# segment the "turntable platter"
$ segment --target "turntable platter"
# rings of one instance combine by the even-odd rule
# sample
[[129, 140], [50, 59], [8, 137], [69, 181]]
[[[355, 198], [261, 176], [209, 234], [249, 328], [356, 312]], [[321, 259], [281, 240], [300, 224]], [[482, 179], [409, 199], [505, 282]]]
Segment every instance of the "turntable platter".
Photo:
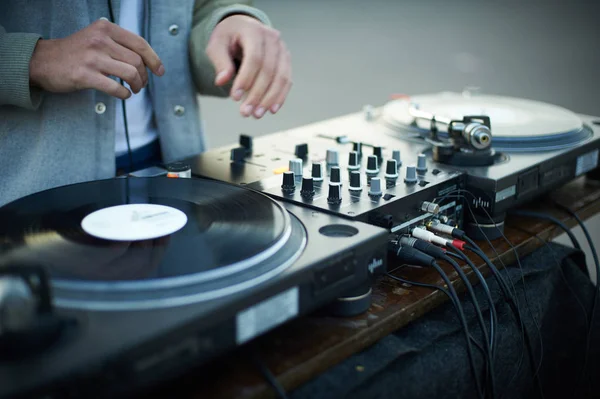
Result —
[[[144, 291], [164, 297], [163, 289], [173, 289], [193, 285], [198, 294], [248, 281], [281, 266], [302, 247], [297, 242], [289, 247], [292, 228], [289, 214], [280, 205], [263, 194], [224, 183], [201, 179], [129, 178], [105, 180], [57, 188], [23, 198], [0, 208], [0, 264], [7, 261], [44, 266], [49, 273], [55, 289], [83, 294], [87, 291], [108, 297], [111, 291], [139, 295]], [[141, 229], [128, 228], [136, 222], [121, 220], [133, 213], [137, 219], [157, 219], [154, 225], [148, 223]], [[90, 226], [90, 220], [103, 228], [97, 235]], [[110, 231], [102, 222], [118, 229]], [[111, 214], [121, 218], [109, 221]], [[166, 234], [160, 234], [162, 228]]]
[[[408, 99], [400, 99], [389, 102], [382, 108], [382, 121], [398, 133], [418, 132], [423, 133], [429, 129], [430, 125], [428, 121], [414, 118], [414, 108], [448, 120], [459, 120], [468, 115], [485, 115], [490, 117], [493, 137], [492, 144], [496, 149], [508, 151], [551, 150], [573, 146], [590, 137], [590, 133], [576, 114], [562, 107], [537, 101], [508, 97], [483, 95], [465, 96], [458, 93], [445, 92], [443, 93], [415, 96]], [[443, 134], [446, 127], [441, 124], [438, 127]]]

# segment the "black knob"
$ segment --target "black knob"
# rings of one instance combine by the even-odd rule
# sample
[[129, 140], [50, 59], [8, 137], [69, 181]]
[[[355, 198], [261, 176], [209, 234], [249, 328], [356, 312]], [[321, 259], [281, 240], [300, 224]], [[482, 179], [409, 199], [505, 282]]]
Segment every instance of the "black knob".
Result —
[[234, 162], [238, 162], [243, 160], [246, 156], [247, 152], [246, 148], [242, 147], [238, 147], [233, 149], [232, 148], [231, 153], [230, 160]]
[[330, 181], [333, 183], [341, 183], [341, 181], [340, 168], [337, 166], [335, 166], [331, 168]]
[[338, 184], [333, 183], [329, 183], [329, 192], [327, 200], [329, 204], [334, 205], [340, 204], [341, 202], [341, 186]]
[[396, 160], [392, 159], [388, 160], [387, 159], [385, 178], [388, 179], [394, 179], [398, 178], [397, 167], [397, 165]]
[[311, 198], [314, 196], [315, 192], [314, 188], [313, 179], [312, 177], [305, 177], [307, 178], [303, 178], [302, 183], [301, 192], [301, 196], [305, 198]]
[[314, 181], [322, 181], [323, 179], [323, 168], [321, 163], [313, 163], [312, 166], [312, 170], [311, 175]]
[[350, 177], [349, 190], [354, 191], [358, 191], [362, 190], [360, 172], [356, 171], [352, 171], [354, 172], [351, 172]]
[[373, 155], [375, 155], [376, 156], [379, 163], [381, 163], [383, 159], [382, 148], [383, 147], [374, 147], [373, 150]]
[[359, 156], [358, 152], [354, 151], [353, 151], [349, 153], [348, 168], [350, 170], [354, 170], [360, 168], [359, 157]]
[[371, 174], [376, 174], [379, 172], [377, 156], [371, 154], [368, 158], [367, 162], [366, 173]]
[[308, 144], [304, 143], [303, 144], [299, 144], [295, 146], [295, 153], [296, 157], [303, 159], [308, 155]]
[[360, 155], [358, 156], [362, 155], [362, 143], [358, 142], [354, 142], [353, 145], [353, 151], [358, 153]]
[[286, 193], [290, 193], [294, 191], [295, 189], [295, 182], [294, 173], [290, 171], [288, 171], [283, 173], [283, 182], [281, 187], [283, 192]]
[[247, 150], [247, 152], [251, 152], [253, 148], [253, 140], [251, 136], [243, 134], [241, 134], [239, 138], [239, 144]]

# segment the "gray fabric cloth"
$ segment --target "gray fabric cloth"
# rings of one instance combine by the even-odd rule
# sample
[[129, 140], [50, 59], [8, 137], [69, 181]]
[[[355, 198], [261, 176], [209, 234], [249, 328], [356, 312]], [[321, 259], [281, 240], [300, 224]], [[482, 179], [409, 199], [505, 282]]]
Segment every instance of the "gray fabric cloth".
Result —
[[[424, 317], [388, 336], [370, 348], [351, 357], [289, 394], [292, 399], [347, 398], [475, 398], [463, 334], [454, 309], [450, 304], [445, 304]], [[581, 384], [586, 334], [584, 310], [589, 316], [592, 303], [593, 287], [585, 273], [571, 259], [581, 262], [580, 253], [575, 253], [573, 249], [551, 243], [522, 260], [531, 314], [526, 305], [517, 264], [509, 266], [508, 275], [516, 286], [523, 319], [532, 339], [536, 361], [540, 359], [540, 342], [543, 343], [543, 361], [540, 370], [540, 380], [546, 398], [573, 398], [596, 397], [600, 394], [600, 383], [596, 377], [600, 370], [598, 360], [600, 353], [600, 314], [596, 319], [586, 377]], [[519, 399], [540, 397], [533, 382], [531, 365], [521, 343], [520, 331], [494, 280], [487, 279], [496, 302], [499, 321], [499, 340], [495, 369], [498, 398]], [[481, 343], [481, 337], [471, 304], [462, 294], [461, 299], [473, 334]], [[477, 285], [478, 300], [486, 310], [484, 317], [488, 318], [487, 305], [481, 287]], [[532, 321], [532, 313], [540, 323], [542, 335], [541, 340]], [[475, 348], [478, 369], [483, 370], [481, 353]], [[517, 375], [517, 365], [522, 355], [524, 362]], [[356, 366], [362, 366], [364, 371], [357, 371]]]
[[[0, 205], [31, 193], [62, 185], [112, 177], [115, 173], [115, 98], [94, 90], [87, 90], [66, 94], [48, 93], [32, 90], [29, 85], [29, 62], [38, 39], [64, 38], [82, 29], [102, 17], [109, 17], [108, 0], [36, 0], [25, 3], [13, 0], [4, 0], [0, 7], [0, 168], [3, 172], [0, 182]], [[227, 95], [226, 89], [214, 87], [214, 69], [204, 52], [210, 34], [218, 22], [228, 15], [239, 13], [251, 15], [267, 24], [271, 23], [263, 12], [249, 6], [250, 1], [215, 0], [185, 0], [174, 2], [167, 0], [147, 1], [145, 37], [162, 60], [166, 70], [165, 76], [150, 78], [149, 87], [165, 163], [203, 152], [205, 148], [203, 129], [196, 97], [198, 93], [217, 96]], [[115, 17], [119, 15], [119, 0], [112, 0]], [[176, 35], [169, 33], [169, 26], [176, 24], [179, 29]]]

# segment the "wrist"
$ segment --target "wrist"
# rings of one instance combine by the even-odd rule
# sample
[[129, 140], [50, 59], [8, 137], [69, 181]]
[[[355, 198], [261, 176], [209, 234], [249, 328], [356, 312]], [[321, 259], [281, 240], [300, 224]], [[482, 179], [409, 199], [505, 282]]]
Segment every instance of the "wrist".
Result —
[[44, 71], [47, 64], [45, 60], [48, 49], [48, 45], [50, 45], [51, 40], [45, 40], [41, 39], [37, 41], [37, 42], [32, 55], [29, 66], [29, 82], [31, 87], [36, 87], [41, 88], [44, 77]]

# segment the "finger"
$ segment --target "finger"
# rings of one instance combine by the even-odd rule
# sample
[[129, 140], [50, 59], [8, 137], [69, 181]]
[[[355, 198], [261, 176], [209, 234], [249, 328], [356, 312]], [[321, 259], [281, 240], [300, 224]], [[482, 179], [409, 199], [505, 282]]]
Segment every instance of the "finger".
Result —
[[242, 39], [243, 58], [239, 72], [232, 86], [231, 95], [237, 101], [241, 99], [244, 95], [253, 85], [262, 65], [264, 56], [264, 35], [252, 35], [250, 38]]
[[96, 89], [105, 93], [111, 96], [116, 97], [120, 99], [127, 99], [131, 96], [131, 92], [125, 87], [113, 79], [110, 78], [99, 73], [92, 73], [87, 79], [87, 84], [88, 88]]
[[211, 39], [206, 49], [206, 53], [215, 68], [215, 86], [221, 86], [225, 84], [234, 76], [235, 68], [229, 48], [229, 44], [227, 38], [224, 36], [218, 36]]
[[273, 82], [277, 72], [279, 56], [280, 46], [278, 41], [278, 37], [269, 37], [265, 42], [265, 53], [262, 66], [249, 93], [242, 106], [241, 111], [244, 116], [249, 116], [252, 112], [258, 118], [262, 117], [266, 109], [258, 106], [261, 100]]
[[134, 93], [138, 93], [142, 89], [143, 85], [142, 79], [136, 68], [129, 64], [106, 57], [98, 61], [98, 67], [100, 72], [120, 78], [128, 83]]
[[134, 52], [109, 39], [108, 50], [109, 54], [113, 59], [124, 62], [135, 67], [140, 75], [142, 82], [142, 87], [146, 87], [148, 80], [148, 73], [145, 65], [141, 56]]
[[[291, 58], [287, 50], [283, 44], [280, 48], [279, 64], [276, 75], [274, 78], [272, 83], [267, 92], [263, 97], [258, 108], [258, 109], [269, 110], [274, 114], [280, 109], [291, 87]], [[263, 115], [255, 115], [256, 117], [260, 117]]]
[[161, 60], [145, 39], [122, 28], [115, 24], [112, 24], [112, 28], [110, 32], [110, 37], [116, 42], [136, 53], [141, 56], [146, 66], [157, 75], [160, 76], [164, 75], [165, 70]]

